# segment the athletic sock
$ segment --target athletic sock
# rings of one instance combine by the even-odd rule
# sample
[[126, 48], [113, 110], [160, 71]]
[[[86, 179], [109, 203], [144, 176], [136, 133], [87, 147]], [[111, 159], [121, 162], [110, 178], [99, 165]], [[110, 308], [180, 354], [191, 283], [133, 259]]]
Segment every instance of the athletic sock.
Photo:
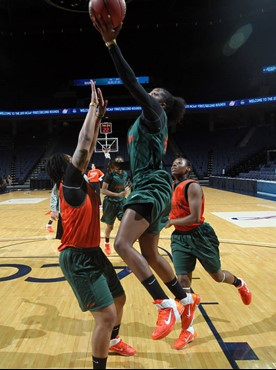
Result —
[[114, 327], [112, 331], [111, 338], [111, 340], [116, 338], [118, 336], [120, 328], [120, 325], [118, 325]]
[[142, 282], [142, 283], [154, 300], [161, 299], [161, 300], [166, 299], [168, 299], [167, 295], [165, 293], [157, 280], [154, 276], [155, 275], [151, 275], [150, 277], [143, 281]]
[[107, 358], [99, 358], [92, 356], [93, 369], [106, 369]]
[[168, 287], [168, 288], [174, 295], [177, 300], [181, 300], [187, 296], [186, 292], [185, 291], [180, 284], [176, 277], [171, 281], [164, 284]]
[[240, 287], [242, 283], [242, 281], [240, 279], [235, 276], [234, 275], [234, 280], [233, 285], [236, 287]]

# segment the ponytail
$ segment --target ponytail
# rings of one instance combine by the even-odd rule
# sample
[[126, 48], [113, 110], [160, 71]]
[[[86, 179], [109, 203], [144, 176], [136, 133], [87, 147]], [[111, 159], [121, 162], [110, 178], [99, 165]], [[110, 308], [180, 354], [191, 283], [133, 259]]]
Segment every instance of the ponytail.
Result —
[[172, 95], [169, 91], [163, 88], [162, 89], [163, 101], [165, 104], [165, 111], [167, 115], [168, 119], [169, 125], [177, 125], [182, 119], [185, 113], [185, 109], [186, 103], [184, 99], [180, 97], [176, 97]]

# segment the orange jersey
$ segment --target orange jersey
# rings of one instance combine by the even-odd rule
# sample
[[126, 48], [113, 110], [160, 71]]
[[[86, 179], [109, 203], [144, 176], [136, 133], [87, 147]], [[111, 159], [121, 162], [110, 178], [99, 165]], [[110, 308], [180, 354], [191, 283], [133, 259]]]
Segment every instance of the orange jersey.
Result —
[[[174, 219], [183, 218], [190, 215], [190, 211], [189, 204], [187, 200], [187, 192], [188, 188], [185, 187], [189, 184], [197, 181], [191, 180], [184, 180], [176, 186], [173, 192], [172, 201], [172, 207], [169, 218]], [[202, 195], [202, 204], [200, 217], [200, 221], [197, 223], [187, 225], [183, 226], [174, 225], [175, 229], [183, 232], [191, 230], [200, 225], [205, 221], [203, 216], [204, 212], [204, 195]]]
[[96, 169], [92, 170], [89, 170], [88, 172], [88, 176], [89, 182], [99, 182], [99, 178], [105, 174], [101, 171], [102, 170]]
[[61, 244], [58, 248], [59, 252], [68, 247], [87, 248], [98, 247], [100, 244], [100, 227], [99, 208], [99, 204], [97, 196], [93, 189], [87, 184], [88, 192], [83, 203], [78, 207], [73, 207], [68, 204], [64, 198], [62, 184], [61, 184], [59, 189], [60, 191], [60, 206], [62, 210], [62, 218], [63, 234], [61, 240]]

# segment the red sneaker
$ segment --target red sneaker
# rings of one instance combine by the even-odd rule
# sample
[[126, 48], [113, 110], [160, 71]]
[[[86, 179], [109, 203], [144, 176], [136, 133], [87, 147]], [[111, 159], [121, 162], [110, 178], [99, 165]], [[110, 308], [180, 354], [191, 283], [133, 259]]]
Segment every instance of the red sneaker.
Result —
[[[182, 329], [185, 330], [191, 325], [194, 319], [194, 314], [196, 309], [200, 303], [200, 296], [197, 294], [191, 294], [193, 299], [193, 303], [191, 304], [184, 305], [184, 311], [181, 317], [182, 323]], [[181, 302], [183, 303], [183, 299]]]
[[179, 337], [174, 343], [174, 348], [178, 350], [184, 349], [188, 344], [189, 343], [193, 341], [197, 336], [197, 334], [195, 330], [194, 333], [193, 333], [187, 330], [182, 330]]
[[113, 341], [117, 342], [117, 343], [109, 347], [109, 351], [118, 353], [119, 354], [123, 356], [134, 356], [137, 351], [132, 347], [126, 343], [122, 341], [122, 340], [118, 335], [114, 340], [111, 340], [111, 344], [112, 342]]
[[46, 224], [46, 230], [51, 233], [55, 232], [54, 231], [53, 227], [51, 226], [53, 225]]
[[109, 242], [105, 242], [104, 245], [105, 253], [108, 255], [112, 254], [111, 253], [111, 247]]
[[238, 287], [238, 290], [242, 300], [245, 305], [249, 305], [251, 303], [252, 299], [252, 294], [249, 290], [246, 283], [241, 279], [239, 278], [240, 279], [242, 283], [240, 287]]
[[172, 299], [166, 299], [162, 300], [157, 300], [153, 302], [158, 309], [158, 317], [155, 330], [152, 334], [152, 339], [157, 340], [161, 339], [167, 336], [173, 329], [176, 322], [181, 316], [184, 310], [184, 306], [179, 302]]

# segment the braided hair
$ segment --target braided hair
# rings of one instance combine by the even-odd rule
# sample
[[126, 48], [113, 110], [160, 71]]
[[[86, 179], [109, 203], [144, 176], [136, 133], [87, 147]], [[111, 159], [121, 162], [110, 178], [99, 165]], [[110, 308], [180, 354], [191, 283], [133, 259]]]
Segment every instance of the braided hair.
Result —
[[64, 176], [66, 170], [70, 161], [69, 160], [69, 156], [63, 153], [56, 153], [49, 157], [49, 158], [46, 163], [46, 171], [49, 176], [53, 182], [57, 185], [57, 189], [58, 188]]

